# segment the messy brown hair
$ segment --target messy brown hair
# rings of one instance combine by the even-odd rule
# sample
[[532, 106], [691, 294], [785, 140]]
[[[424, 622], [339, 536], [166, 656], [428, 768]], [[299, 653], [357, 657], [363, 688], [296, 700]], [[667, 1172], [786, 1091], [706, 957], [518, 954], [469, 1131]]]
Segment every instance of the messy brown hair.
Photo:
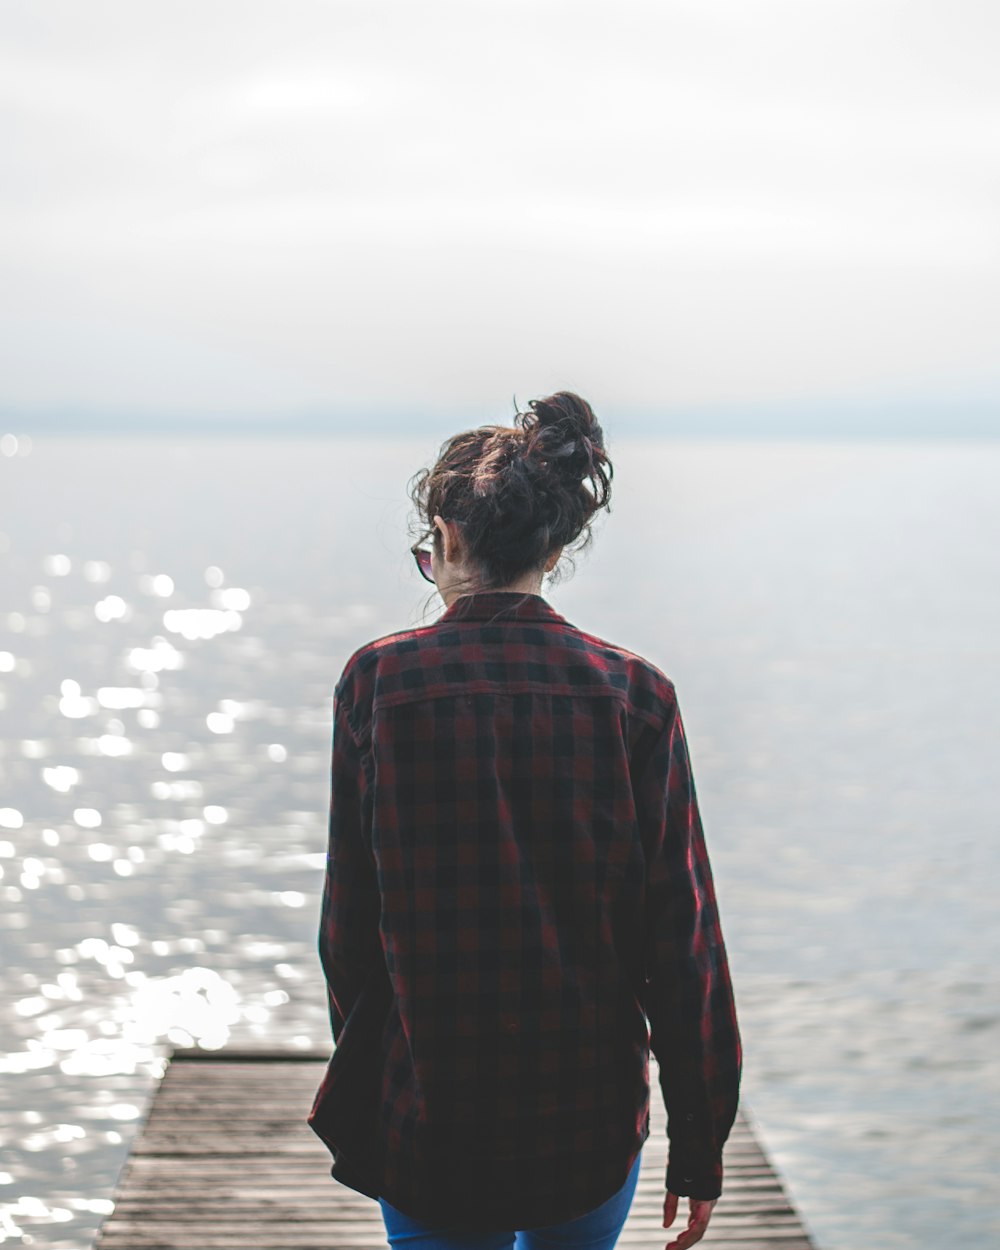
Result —
[[[435, 514], [457, 523], [475, 575], [465, 592], [505, 588], [530, 572], [540, 570], [550, 555], [560, 547], [583, 551], [592, 540], [591, 521], [600, 508], [609, 510], [613, 467], [607, 455], [603, 431], [589, 403], [573, 392], [563, 391], [529, 402], [527, 411], [515, 413], [513, 426], [487, 425], [459, 433], [446, 440], [433, 467], [420, 470], [410, 481], [410, 497], [417, 510], [416, 534], [419, 542], [433, 536], [437, 555], [442, 554], [442, 533], [432, 524]], [[548, 575], [553, 582], [559, 580], [559, 566]]]

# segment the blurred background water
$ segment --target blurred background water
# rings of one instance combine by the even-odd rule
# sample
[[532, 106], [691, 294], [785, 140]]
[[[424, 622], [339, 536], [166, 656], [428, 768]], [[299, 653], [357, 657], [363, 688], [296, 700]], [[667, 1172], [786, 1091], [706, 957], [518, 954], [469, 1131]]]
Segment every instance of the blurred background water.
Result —
[[[739, 1004], [746, 1056], [744, 1099], [822, 1250], [945, 1244], [987, 1250], [1000, 1242], [1000, 957], [997, 755], [1000, 744], [1000, 443], [700, 441], [612, 440], [616, 494], [574, 576], [542, 592], [573, 624], [647, 656], [678, 684]], [[409, 557], [407, 479], [438, 452], [434, 439], [6, 437], [0, 452], [0, 1240], [61, 1250], [84, 1250], [110, 1206], [115, 1179], [171, 1047], [257, 1044], [323, 1050], [329, 1035], [315, 936], [325, 849], [332, 689], [350, 652], [373, 637], [436, 619], [442, 606]]]

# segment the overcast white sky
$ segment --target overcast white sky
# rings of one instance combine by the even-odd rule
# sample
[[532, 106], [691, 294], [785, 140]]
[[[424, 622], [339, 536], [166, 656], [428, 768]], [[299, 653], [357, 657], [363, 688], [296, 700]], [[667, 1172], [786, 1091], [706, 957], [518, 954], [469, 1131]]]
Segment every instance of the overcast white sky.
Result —
[[25, 413], [50, 408], [161, 413], [374, 409], [475, 411], [569, 386], [601, 405], [651, 410], [863, 395], [1000, 395], [1000, 9], [995, 0], [651, 0], [328, 0], [0, 1], [0, 411]]

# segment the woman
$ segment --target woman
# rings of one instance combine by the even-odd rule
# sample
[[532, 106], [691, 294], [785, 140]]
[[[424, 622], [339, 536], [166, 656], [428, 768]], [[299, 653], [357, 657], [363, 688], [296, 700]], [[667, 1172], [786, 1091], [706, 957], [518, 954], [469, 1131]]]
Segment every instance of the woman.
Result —
[[449, 438], [433, 468], [416, 474], [411, 494], [432, 545], [413, 549], [421, 573], [435, 585], [447, 608], [435, 623], [380, 637], [352, 654], [335, 688], [328, 861], [319, 941], [336, 1047], [308, 1120], [333, 1153], [333, 1177], [380, 1202], [390, 1244], [449, 1248], [559, 1245], [612, 1248], [628, 1211], [649, 1126], [648, 1052], [657, 1057], [670, 1137], [663, 1226], [670, 1227], [681, 1195], [689, 1197], [689, 1226], [669, 1246], [684, 1250], [702, 1237], [722, 1185], [722, 1149], [736, 1115], [742, 1055], [731, 984], [682, 721], [672, 681], [646, 659], [569, 624], [541, 595], [542, 579], [608, 504], [612, 469], [595, 413], [577, 394], [561, 392], [531, 403], [511, 427], [485, 426]]

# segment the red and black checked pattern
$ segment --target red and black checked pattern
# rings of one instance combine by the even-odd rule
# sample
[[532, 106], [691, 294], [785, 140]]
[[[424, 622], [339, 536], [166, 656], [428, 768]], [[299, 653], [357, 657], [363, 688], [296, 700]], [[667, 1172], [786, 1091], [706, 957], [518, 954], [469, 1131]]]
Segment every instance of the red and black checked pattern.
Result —
[[435, 624], [378, 638], [352, 654], [334, 691], [329, 848], [319, 941], [336, 1047], [308, 1120], [333, 1153], [332, 1176], [429, 1223], [522, 1229], [572, 1218], [598, 1206], [621, 1186], [649, 1130], [649, 1049], [658, 1059], [670, 1138], [669, 1189], [707, 1199], [721, 1193], [723, 1146], [735, 1118], [741, 1070], [741, 1046], [726, 955], [685, 736], [673, 683], [649, 661], [574, 627], [540, 595], [493, 591], [458, 597]]

